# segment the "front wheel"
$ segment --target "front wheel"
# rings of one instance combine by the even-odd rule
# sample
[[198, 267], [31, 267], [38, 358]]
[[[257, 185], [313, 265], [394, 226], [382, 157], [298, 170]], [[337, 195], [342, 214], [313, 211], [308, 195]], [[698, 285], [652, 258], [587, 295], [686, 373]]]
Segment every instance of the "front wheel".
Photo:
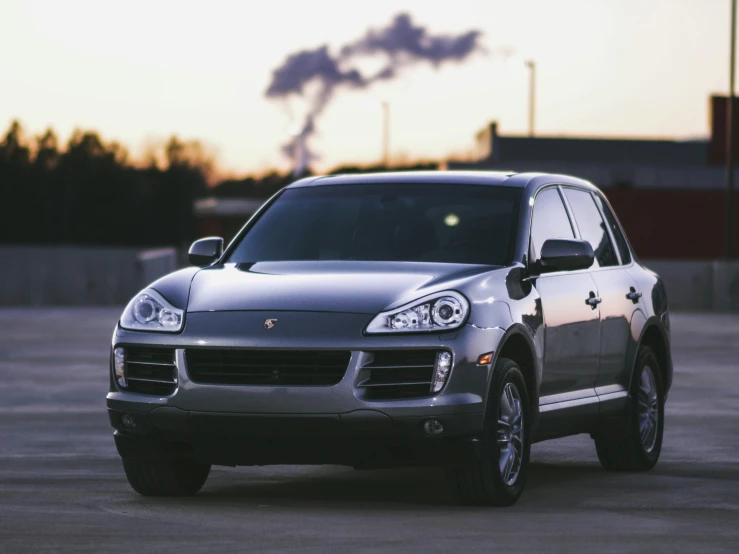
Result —
[[602, 466], [607, 470], [620, 471], [649, 471], [655, 466], [660, 456], [664, 426], [664, 393], [659, 364], [652, 350], [643, 346], [638, 352], [627, 406], [619, 428], [606, 430], [595, 436], [596, 451]]
[[190, 496], [196, 494], [203, 486], [209, 474], [210, 465], [198, 463], [186, 460], [148, 460], [125, 457], [122, 460], [125, 473], [129, 483], [136, 492], [144, 496]]
[[525, 484], [530, 450], [530, 408], [525, 380], [517, 364], [509, 359], [502, 358], [497, 361], [493, 374], [479, 451], [471, 456], [465, 463], [448, 467], [446, 471], [448, 483], [455, 498], [460, 504], [502, 506], [509, 506], [515, 503], [522, 493]]

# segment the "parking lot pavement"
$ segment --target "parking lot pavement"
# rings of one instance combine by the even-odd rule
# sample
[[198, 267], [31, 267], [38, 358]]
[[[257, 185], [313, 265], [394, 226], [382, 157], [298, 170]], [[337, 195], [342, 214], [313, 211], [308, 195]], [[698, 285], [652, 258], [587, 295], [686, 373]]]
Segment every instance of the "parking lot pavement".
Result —
[[666, 412], [666, 431], [661, 463], [649, 474], [611, 474], [600, 469], [590, 437], [582, 436], [534, 445], [528, 487], [518, 505], [507, 509], [479, 509], [453, 506], [439, 469], [358, 471], [339, 467], [215, 468], [202, 492], [194, 498], [154, 499], [137, 496], [127, 485], [112, 439], [105, 410], [109, 339], [119, 310], [106, 308], [82, 309], [0, 309], [0, 552], [147, 552], [156, 550], [178, 552], [452, 552], [491, 551], [632, 552], [739, 552], [739, 316], [675, 314], [672, 319], [675, 377]]

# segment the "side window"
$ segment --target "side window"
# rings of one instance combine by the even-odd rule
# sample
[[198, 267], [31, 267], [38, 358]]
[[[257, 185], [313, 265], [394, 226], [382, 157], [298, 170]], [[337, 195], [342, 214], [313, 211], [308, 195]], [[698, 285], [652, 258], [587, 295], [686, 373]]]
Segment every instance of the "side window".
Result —
[[558, 190], [554, 188], [549, 188], [542, 191], [536, 196], [533, 214], [531, 237], [534, 259], [538, 259], [543, 244], [547, 239], [556, 238], [574, 238], [573, 230]]
[[612, 234], [615, 240], [623, 264], [627, 264], [631, 263], [631, 254], [625, 237], [618, 224], [614, 214], [608, 205], [597, 193], [595, 196], [597, 202], [605, 216], [606, 221], [611, 229]]
[[565, 194], [573, 213], [582, 238], [590, 242], [595, 254], [595, 261], [592, 267], [605, 267], [618, 265], [618, 261], [604, 222], [592, 196], [589, 192], [565, 187]]

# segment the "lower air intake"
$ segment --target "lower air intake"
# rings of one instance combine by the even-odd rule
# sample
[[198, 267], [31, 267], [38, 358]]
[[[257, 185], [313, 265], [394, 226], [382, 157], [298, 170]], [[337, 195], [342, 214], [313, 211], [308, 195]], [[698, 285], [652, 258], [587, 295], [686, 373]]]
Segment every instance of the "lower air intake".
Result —
[[373, 360], [361, 369], [365, 377], [357, 386], [364, 391], [364, 400], [381, 400], [402, 399], [431, 396], [431, 387], [438, 351], [434, 350], [392, 350], [372, 352]]
[[174, 393], [177, 387], [177, 369], [175, 363], [175, 349], [150, 347], [125, 347], [125, 373], [127, 384], [125, 391], [158, 396], [168, 396]]

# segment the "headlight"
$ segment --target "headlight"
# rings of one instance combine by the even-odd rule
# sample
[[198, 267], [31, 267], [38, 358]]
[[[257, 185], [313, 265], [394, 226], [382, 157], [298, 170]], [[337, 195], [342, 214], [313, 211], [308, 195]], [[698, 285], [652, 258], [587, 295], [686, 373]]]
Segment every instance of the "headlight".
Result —
[[184, 311], [174, 307], [165, 300], [159, 293], [152, 289], [146, 289], [131, 300], [124, 311], [120, 321], [121, 327], [125, 329], [146, 331], [177, 332], [182, 329]]
[[469, 303], [466, 298], [459, 293], [452, 291], [446, 291], [425, 297], [396, 309], [381, 313], [374, 318], [366, 329], [366, 333], [394, 333], [448, 330], [458, 328], [466, 321], [469, 311]]

